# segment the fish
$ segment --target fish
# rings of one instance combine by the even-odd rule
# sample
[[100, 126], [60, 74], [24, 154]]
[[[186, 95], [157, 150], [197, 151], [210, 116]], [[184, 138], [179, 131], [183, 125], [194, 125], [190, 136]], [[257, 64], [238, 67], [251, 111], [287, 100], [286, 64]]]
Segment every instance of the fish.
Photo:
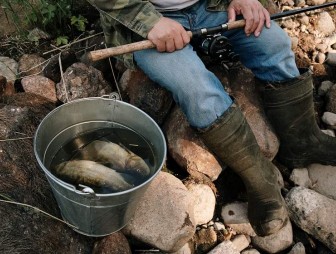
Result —
[[91, 160], [102, 164], [107, 165], [117, 171], [137, 175], [143, 177], [150, 176], [150, 169], [144, 160], [139, 156], [117, 144], [116, 143], [99, 140], [94, 140], [80, 150], [78, 155], [75, 157], [84, 160]]
[[88, 186], [93, 187], [107, 188], [113, 191], [123, 191], [131, 188], [135, 186], [126, 181], [127, 176], [101, 164], [93, 161], [87, 160], [69, 160], [71, 161], [66, 161], [59, 164], [54, 167], [53, 172], [56, 176], [69, 182], [76, 185], [80, 184]]

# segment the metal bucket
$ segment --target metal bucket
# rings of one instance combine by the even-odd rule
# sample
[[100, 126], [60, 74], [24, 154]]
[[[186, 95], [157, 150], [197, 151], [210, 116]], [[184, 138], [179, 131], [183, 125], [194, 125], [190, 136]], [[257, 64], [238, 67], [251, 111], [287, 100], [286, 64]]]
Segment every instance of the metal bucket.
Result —
[[[34, 139], [34, 152], [40, 167], [44, 171], [49, 182], [61, 212], [63, 219], [68, 223], [72, 225], [74, 230], [84, 235], [97, 237], [108, 235], [121, 229], [127, 224], [134, 214], [137, 203], [150, 183], [161, 170], [166, 158], [166, 144], [164, 136], [159, 126], [145, 113], [132, 105], [115, 99], [99, 98], [87, 98], [73, 101], [58, 107], [48, 114], [41, 122], [36, 132]], [[48, 169], [54, 156], [61, 147], [68, 141], [80, 133], [94, 129], [111, 125], [118, 124], [132, 129], [143, 136], [151, 145], [155, 159], [150, 178], [141, 184], [131, 189], [122, 192], [103, 194], [91, 193], [87, 193], [77, 189], [72, 185], [56, 177]]]

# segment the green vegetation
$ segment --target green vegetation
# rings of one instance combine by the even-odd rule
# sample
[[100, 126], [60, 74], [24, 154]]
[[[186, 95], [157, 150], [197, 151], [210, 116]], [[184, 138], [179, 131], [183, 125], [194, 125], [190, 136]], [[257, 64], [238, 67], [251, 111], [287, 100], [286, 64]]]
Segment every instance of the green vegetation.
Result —
[[[27, 34], [26, 27], [33, 28], [38, 28], [46, 32], [56, 39], [56, 44], [59, 45], [68, 43], [68, 38], [74, 37], [77, 34], [85, 31], [88, 20], [80, 14], [73, 11], [73, 5], [77, 2], [72, 0], [1, 0], [1, 6], [5, 12], [7, 18], [14, 23], [17, 30], [20, 34]], [[18, 12], [18, 8], [22, 9]]]

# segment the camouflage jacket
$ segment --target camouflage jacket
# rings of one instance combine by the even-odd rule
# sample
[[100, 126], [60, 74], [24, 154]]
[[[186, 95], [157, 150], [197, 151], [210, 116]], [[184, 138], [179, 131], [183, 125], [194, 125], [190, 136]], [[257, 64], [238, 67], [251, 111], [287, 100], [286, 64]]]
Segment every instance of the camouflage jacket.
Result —
[[[132, 42], [146, 39], [148, 33], [151, 29], [158, 21], [162, 14], [158, 12], [150, 2], [146, 0], [89, 0], [90, 3], [97, 8], [100, 13], [101, 21], [107, 46], [111, 47], [128, 44]], [[208, 0], [208, 10], [218, 11], [225, 10], [227, 7], [229, 0]], [[126, 54], [116, 57], [122, 60], [128, 68], [134, 68], [133, 58], [132, 54]]]

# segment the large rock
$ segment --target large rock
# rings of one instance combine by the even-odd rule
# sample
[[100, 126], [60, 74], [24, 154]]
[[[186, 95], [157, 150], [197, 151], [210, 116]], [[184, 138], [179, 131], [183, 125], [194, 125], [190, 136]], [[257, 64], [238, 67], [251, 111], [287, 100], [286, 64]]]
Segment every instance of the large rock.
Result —
[[194, 216], [194, 202], [188, 190], [178, 178], [168, 173], [160, 172], [154, 180], [150, 184], [144, 195], [140, 200], [134, 216], [123, 231], [126, 235], [134, 237], [139, 240], [167, 252], [174, 252], [181, 248], [191, 239], [195, 232], [196, 228]]
[[336, 201], [326, 197], [312, 190], [302, 187], [295, 187], [290, 190], [285, 199], [288, 207], [290, 218], [296, 225], [309, 234], [313, 236], [327, 246], [331, 251], [336, 252]]
[[51, 80], [45, 77], [38, 75], [34, 75], [36, 76], [32, 76], [24, 77], [21, 81], [22, 86], [25, 92], [28, 92], [40, 95], [54, 102], [57, 102], [56, 92], [55, 83]]
[[167, 139], [168, 150], [173, 159], [177, 162], [179, 166], [193, 176], [197, 177], [198, 172], [203, 174], [210, 178], [212, 181], [216, 180], [222, 171], [222, 167], [209, 149], [205, 145], [201, 139], [189, 125], [185, 116], [179, 108], [175, 107], [165, 122], [164, 129]]
[[132, 254], [132, 252], [130, 246], [126, 237], [120, 232], [116, 232], [99, 240], [95, 243], [92, 254]]
[[108, 95], [111, 91], [111, 86], [104, 78], [101, 71], [98, 70], [91, 66], [88, 66], [83, 63], [75, 63], [67, 69], [63, 75], [63, 79], [58, 83], [56, 85], [56, 90], [57, 98], [64, 103], [77, 99], [89, 97], [99, 97], [104, 95]]
[[127, 69], [123, 74], [119, 82], [119, 85], [123, 95], [123, 99], [128, 101], [132, 104], [141, 109], [148, 114], [160, 125], [164, 122], [165, 119], [173, 104], [173, 99], [170, 93], [165, 89], [159, 86], [154, 82], [149, 79], [142, 71], [138, 70], [133, 70]]

